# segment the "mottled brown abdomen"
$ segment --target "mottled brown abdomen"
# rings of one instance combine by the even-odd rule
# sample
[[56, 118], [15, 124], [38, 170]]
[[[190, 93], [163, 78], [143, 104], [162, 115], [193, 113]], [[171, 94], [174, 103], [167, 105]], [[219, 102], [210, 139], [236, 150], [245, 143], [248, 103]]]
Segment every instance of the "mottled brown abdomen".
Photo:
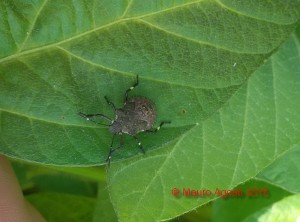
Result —
[[153, 125], [155, 121], [156, 115], [155, 107], [153, 103], [147, 98], [138, 96], [139, 97], [131, 97], [124, 106], [124, 107], [116, 110], [116, 119], [113, 123], [109, 128], [113, 134], [118, 133], [127, 133], [131, 135], [135, 135], [139, 132], [144, 131], [150, 129]]

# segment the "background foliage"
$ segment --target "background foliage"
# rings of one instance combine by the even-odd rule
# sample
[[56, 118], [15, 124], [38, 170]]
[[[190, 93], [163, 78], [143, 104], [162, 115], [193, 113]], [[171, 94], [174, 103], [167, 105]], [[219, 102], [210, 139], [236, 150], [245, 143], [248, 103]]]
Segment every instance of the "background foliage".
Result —
[[[294, 216], [299, 202], [297, 182], [299, 172], [297, 162], [300, 133], [299, 28], [300, 2], [296, 0], [282, 1], [264, 1], [204, 0], [128, 1], [124, 0], [72, 1], [44, 0], [11, 1], [0, 1], [0, 152], [14, 159], [20, 159], [30, 163], [38, 162], [40, 166], [15, 163], [15, 168], [25, 194], [49, 221], [58, 221], [64, 214], [64, 220], [81, 221], [99, 221], [99, 217], [111, 221], [154, 221], [170, 219], [197, 208], [200, 213], [191, 213], [180, 219], [184, 220], [200, 218], [229, 221], [253, 220], [280, 212]], [[126, 138], [126, 147], [115, 155], [106, 179], [104, 167], [79, 168], [104, 164], [112, 137], [106, 128], [88, 122], [78, 116], [78, 112], [91, 113], [103, 113], [113, 117], [113, 112], [102, 97], [106, 94], [119, 108], [122, 104], [123, 93], [133, 82], [136, 74], [140, 74], [140, 84], [132, 94], [146, 96], [156, 103], [158, 120], [169, 120], [173, 122], [155, 135], [139, 135], [148, 154], [140, 154], [133, 139]], [[172, 188], [215, 189], [231, 189], [247, 181], [243, 186], [267, 187], [272, 195], [253, 207], [253, 199], [243, 198], [244, 207], [237, 214], [229, 213], [233, 205], [240, 203], [236, 200], [217, 200], [203, 208], [198, 208], [215, 198], [197, 198], [175, 197], [171, 195]], [[58, 203], [70, 203], [65, 208], [59, 207]], [[273, 203], [278, 211], [268, 209]], [[249, 181], [257, 176], [256, 181]]]

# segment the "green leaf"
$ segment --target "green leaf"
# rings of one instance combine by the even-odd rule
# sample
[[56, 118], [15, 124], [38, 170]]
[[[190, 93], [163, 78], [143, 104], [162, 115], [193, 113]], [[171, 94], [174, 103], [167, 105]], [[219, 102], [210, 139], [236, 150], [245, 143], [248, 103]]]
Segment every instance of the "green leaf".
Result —
[[121, 221], [146, 221], [167, 219], [196, 208], [212, 198], [205, 198], [192, 201], [188, 198], [173, 198], [170, 193], [173, 187], [189, 187], [200, 189], [231, 188], [255, 175], [293, 145], [299, 143], [299, 118], [295, 113], [299, 113], [299, 69], [297, 65], [299, 58], [299, 41], [295, 35], [286, 43], [285, 47], [258, 71], [253, 74], [278, 48], [292, 33], [299, 21], [299, 1], [289, 0], [284, 2], [277, 0], [264, 2], [257, 0], [242, 2], [231, 0], [208, 1], [183, 0], [147, 1], [106, 0], [92, 1], [17, 0], [0, 2], [0, 151], [10, 157], [53, 165], [85, 166], [105, 163], [111, 141], [111, 135], [106, 128], [88, 122], [78, 116], [78, 112], [91, 113], [103, 113], [113, 118], [114, 114], [103, 98], [107, 95], [118, 107], [122, 106], [123, 94], [133, 83], [136, 75], [140, 74], [140, 84], [131, 95], [141, 95], [153, 100], [157, 109], [157, 124], [162, 120], [171, 120], [172, 124], [168, 125], [155, 135], [139, 135], [147, 152], [145, 156], [140, 154], [133, 139], [126, 138], [125, 149], [113, 156], [113, 163], [109, 171], [111, 199]]
[[[230, 189], [254, 176], [260, 171], [275, 160], [283, 153], [299, 143], [300, 127], [300, 83], [298, 74], [300, 70], [299, 64], [299, 38], [294, 34], [266, 63], [249, 78], [248, 82], [241, 87], [223, 107], [212, 116], [183, 135], [178, 139], [166, 145], [162, 149], [149, 154], [148, 158], [140, 157], [115, 164], [110, 170], [109, 179], [112, 200], [120, 218], [125, 221], [136, 221], [146, 217], [148, 221], [167, 219], [186, 212], [211, 200], [214, 196], [199, 198], [192, 201], [187, 197], [176, 198], [171, 195], [171, 190], [175, 187], [180, 190], [184, 188], [212, 190], [218, 189]], [[128, 193], [123, 192], [128, 189]]]
[[287, 152], [273, 163], [257, 175], [257, 178], [268, 182], [276, 185], [291, 192], [298, 193], [300, 192], [299, 182], [300, 168], [299, 164], [300, 152], [300, 146], [298, 145], [292, 149]]
[[[213, 214], [212, 221], [215, 222], [228, 222], [226, 221], [237, 222], [246, 221], [248, 217], [269, 207], [273, 204], [292, 194], [288, 192], [271, 184], [256, 180], [250, 180], [245, 183], [234, 188], [234, 190], [242, 189], [243, 193], [243, 197], [228, 197], [225, 199], [221, 198], [213, 202]], [[247, 196], [248, 193], [251, 196]]]
[[[58, 217], [60, 221], [81, 221], [82, 218], [87, 218], [86, 221], [91, 221], [93, 217], [95, 222], [106, 216], [108, 221], [113, 221], [107, 217], [112, 218], [114, 211], [111, 204], [105, 179], [105, 167], [66, 167], [48, 166], [37, 164], [30, 164], [19, 161], [12, 161], [13, 167], [25, 197], [31, 201], [34, 205], [44, 216], [47, 221], [55, 221]], [[98, 192], [97, 190], [97, 186], [96, 181], [99, 181]], [[55, 209], [61, 207], [63, 205], [62, 209]], [[84, 205], [82, 210], [80, 205]], [[78, 206], [78, 209], [73, 209]], [[97, 201], [96, 196], [98, 196]]]
[[90, 197], [95, 197], [97, 189], [97, 182], [102, 176], [102, 183], [104, 180], [104, 169], [101, 170], [99, 167], [96, 169], [91, 167], [87, 168], [72, 167], [59, 167], [49, 166], [38, 164], [29, 164], [24, 162], [16, 161], [12, 161], [13, 168], [17, 177], [21, 187], [24, 195], [29, 195], [34, 193], [43, 192], [49, 192], [64, 193], [80, 195]]
[[298, 194], [283, 199], [283, 200], [279, 201], [273, 205], [273, 206], [266, 209], [264, 209], [256, 213], [245, 220], [245, 222], [257, 221], [262, 222], [282, 222], [280, 221], [293, 222], [299, 220], [300, 210], [300, 195]]
[[103, 221], [107, 221], [111, 222], [118, 221], [117, 217], [112, 204], [110, 198], [108, 190], [107, 183], [99, 182], [98, 191], [98, 195], [95, 208], [93, 220], [94, 222]]
[[[50, 164], [69, 165], [91, 165], [105, 163], [111, 138], [107, 130], [84, 120], [78, 116], [78, 112], [93, 113], [102, 113], [114, 116], [102, 97], [106, 95], [120, 107], [124, 91], [131, 85], [136, 74], [140, 74], [141, 84], [133, 94], [146, 96], [156, 103], [158, 120], [172, 120], [173, 123], [153, 139], [145, 139], [145, 147], [149, 150], [161, 148], [162, 144], [177, 140], [188, 131], [190, 127], [214, 114], [264, 61], [289, 34], [294, 28], [299, 15], [296, 9], [298, 2], [291, 1], [283, 11], [280, 1], [261, 6], [261, 12], [251, 13], [254, 1], [243, 6], [240, 11], [224, 2], [202, 1], [165, 1], [160, 5], [150, 2], [145, 5], [141, 2], [109, 1], [84, 2], [76, 1], [4, 1], [0, 3], [1, 10], [0, 25], [1, 29], [0, 82], [0, 103], [1, 133], [0, 148], [2, 153], [13, 157]], [[274, 11], [271, 17], [267, 9], [280, 9], [279, 18]], [[124, 151], [120, 158], [131, 156], [137, 153]], [[136, 148], [136, 144], [132, 141], [126, 146]]]
[[95, 200], [94, 199], [81, 196], [66, 194], [50, 192], [46, 192], [44, 193], [40, 193], [31, 195], [26, 198], [44, 217], [47, 221], [52, 222], [57, 222], [72, 221], [77, 222], [88, 221], [92, 221], [92, 217], [95, 204]]

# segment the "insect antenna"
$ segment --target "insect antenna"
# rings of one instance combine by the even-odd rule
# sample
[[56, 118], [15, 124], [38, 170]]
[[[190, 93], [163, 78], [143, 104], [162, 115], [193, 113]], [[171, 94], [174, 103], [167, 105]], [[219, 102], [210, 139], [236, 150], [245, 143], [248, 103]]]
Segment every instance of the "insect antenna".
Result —
[[[80, 112], [79, 115], [83, 118], [84, 118], [89, 121], [93, 122], [93, 123], [101, 125], [106, 126], [111, 126], [113, 122], [113, 120], [112, 120], [108, 117], [104, 116], [106, 115], [100, 114], [85, 114]], [[109, 125], [110, 124], [105, 124], [97, 122], [92, 118], [96, 118], [94, 117], [98, 117], [111, 122], [111, 124]]]

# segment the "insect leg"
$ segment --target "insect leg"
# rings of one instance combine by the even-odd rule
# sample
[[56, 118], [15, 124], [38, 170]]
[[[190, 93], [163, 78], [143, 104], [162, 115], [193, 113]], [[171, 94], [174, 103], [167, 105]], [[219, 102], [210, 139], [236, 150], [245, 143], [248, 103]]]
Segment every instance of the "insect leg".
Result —
[[109, 153], [107, 158], [106, 161], [108, 164], [109, 167], [110, 165], [110, 161], [113, 150], [112, 148], [115, 136], [115, 134], [113, 134], [112, 140]]
[[128, 98], [128, 93], [132, 90], [137, 86], [138, 86], [139, 82], [139, 80], [138, 75], [137, 75], [135, 84], [128, 89], [126, 90], [124, 98], [124, 106], [127, 102]]
[[133, 137], [136, 141], [139, 147], [142, 151], [145, 155], [145, 149], [144, 151], [143, 147], [141, 143], [136, 136], [133, 136]]
[[162, 121], [159, 126], [155, 129], [146, 130], [146, 132], [154, 134], [155, 133], [159, 130], [160, 130], [161, 127], [165, 124], [169, 124], [172, 122], [170, 121]]
[[84, 118], [93, 122], [97, 124], [108, 126], [111, 126], [109, 125], [103, 124], [95, 122], [92, 118], [98, 117], [108, 121], [112, 123], [113, 123], [113, 120], [106, 116], [102, 114], [85, 114], [80, 112], [79, 115]]
[[109, 100], [106, 96], [104, 96], [105, 100], [106, 100], [107, 104], [113, 107], [114, 111], [116, 111], [116, 107], [115, 107], [114, 103], [113, 103], [110, 101]]
[[110, 161], [113, 153], [121, 148], [123, 148], [124, 143], [123, 134], [120, 134], [120, 143], [119, 147], [118, 147], [114, 149], [112, 148], [114, 139], [116, 134], [113, 134], [112, 143], [111, 141], [110, 151], [108, 156], [106, 160], [106, 161], [108, 164], [109, 167], [110, 165]]

